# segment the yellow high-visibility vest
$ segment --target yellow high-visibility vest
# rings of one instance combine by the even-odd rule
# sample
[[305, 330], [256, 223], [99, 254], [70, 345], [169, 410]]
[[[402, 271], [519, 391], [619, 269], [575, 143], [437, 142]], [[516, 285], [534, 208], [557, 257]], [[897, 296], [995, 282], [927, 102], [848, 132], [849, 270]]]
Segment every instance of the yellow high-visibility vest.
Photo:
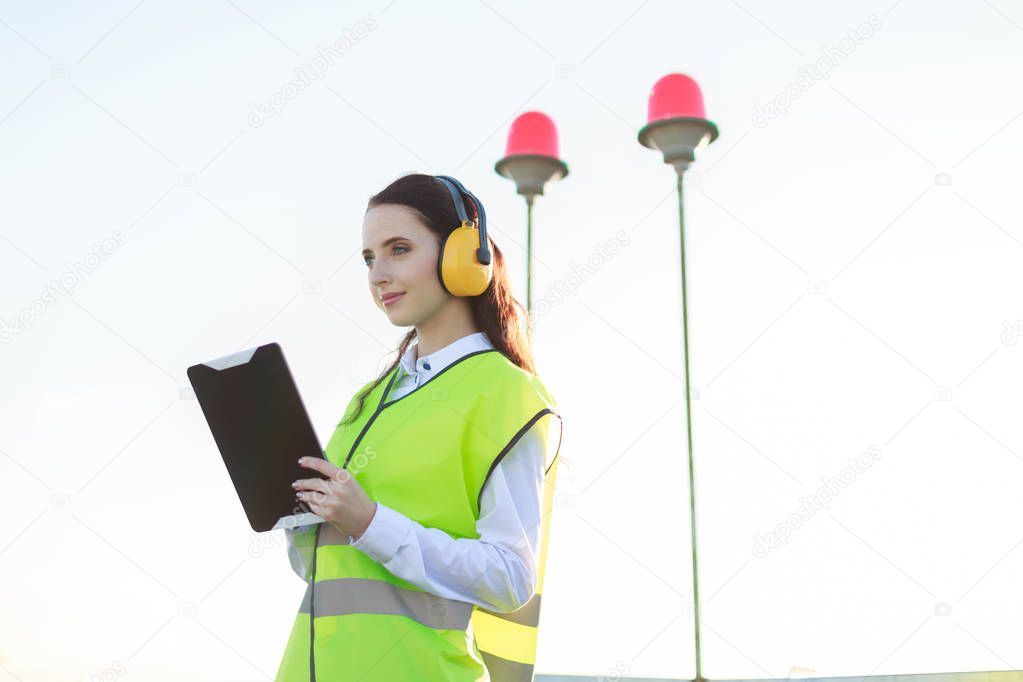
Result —
[[[428, 527], [439, 528], [455, 538], [480, 538], [475, 528], [484, 484], [501, 459], [534, 425], [545, 443], [554, 422], [558, 446], [548, 449], [545, 466], [537, 592], [522, 607], [511, 613], [492, 612], [472, 603], [435, 596], [396, 576], [354, 546], [329, 522], [307, 531], [309, 544], [314, 546], [311, 580], [297, 614], [275, 680], [279, 682], [346, 680], [393, 682], [428, 680], [516, 682], [532, 680], [553, 496], [561, 437], [561, 419], [554, 400], [541, 381], [498, 350], [489, 348], [462, 356], [406, 395], [384, 401], [398, 374], [396, 367], [366, 398], [362, 413], [350, 424], [339, 424], [323, 453], [330, 462], [349, 471], [371, 498]], [[349, 416], [357, 403], [353, 397], [344, 415]]]

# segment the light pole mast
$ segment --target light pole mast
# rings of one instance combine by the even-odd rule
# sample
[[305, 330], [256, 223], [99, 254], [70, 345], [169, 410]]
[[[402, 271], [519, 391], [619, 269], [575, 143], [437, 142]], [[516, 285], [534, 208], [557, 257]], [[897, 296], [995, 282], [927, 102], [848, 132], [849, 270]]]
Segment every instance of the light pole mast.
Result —
[[546, 115], [540, 112], [526, 112], [517, 117], [512, 123], [508, 136], [505, 156], [495, 164], [496, 173], [515, 181], [517, 193], [525, 196], [527, 216], [526, 237], [526, 304], [528, 324], [527, 328], [531, 339], [533, 324], [532, 282], [533, 278], [533, 205], [536, 196], [542, 195], [546, 184], [553, 180], [560, 180], [568, 175], [568, 167], [558, 156], [558, 135], [554, 122]]
[[702, 94], [696, 82], [687, 75], [675, 73], [662, 77], [651, 89], [648, 101], [648, 123], [639, 131], [638, 140], [642, 145], [662, 151], [664, 162], [675, 167], [678, 198], [681, 296], [685, 407], [690, 505], [692, 570], [694, 605], [695, 682], [703, 682], [701, 650], [701, 632], [696, 523], [696, 510], [691, 405], [688, 318], [686, 251], [683, 193], [683, 175], [695, 158], [696, 151], [705, 147], [718, 137], [718, 129], [714, 123], [706, 119]]

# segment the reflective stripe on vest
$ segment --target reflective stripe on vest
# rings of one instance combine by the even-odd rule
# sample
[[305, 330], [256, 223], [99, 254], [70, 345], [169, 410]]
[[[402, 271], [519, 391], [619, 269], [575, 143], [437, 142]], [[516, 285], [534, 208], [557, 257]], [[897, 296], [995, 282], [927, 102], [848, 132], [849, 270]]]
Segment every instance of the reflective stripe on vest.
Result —
[[[384, 401], [398, 373], [394, 370], [368, 394], [361, 414], [348, 424], [339, 424], [323, 453], [329, 461], [348, 470], [371, 498], [429, 527], [438, 528], [455, 538], [476, 538], [481, 490], [498, 463], [532, 425], [546, 438], [553, 423], [558, 425], [557, 447], [548, 447], [544, 475], [543, 514], [541, 518], [539, 580], [536, 592], [524, 606], [512, 613], [491, 612], [467, 602], [441, 598], [402, 580], [357, 548], [329, 522], [317, 526], [312, 582], [303, 596], [276, 679], [297, 682], [353, 677], [365, 682], [413, 679], [482, 680], [488, 673], [494, 682], [531, 680], [536, 650], [536, 639], [561, 425], [554, 401], [538, 378], [515, 365], [508, 357], [493, 349], [464, 355], [401, 398]], [[354, 397], [344, 412], [348, 417], [357, 402]]]
[[537, 626], [539, 622], [540, 606], [541, 595], [537, 592], [525, 604], [515, 611], [505, 613], [495, 612], [480, 608], [481, 612], [503, 620], [523, 625], [533, 626]]
[[522, 663], [502, 658], [481, 650], [482, 657], [489, 673], [491, 682], [533, 682], [534, 665], [530, 663]]
[[[465, 630], [469, 623], [471, 614], [471, 605], [465, 602], [447, 599], [422, 591], [408, 590], [383, 581], [353, 578], [317, 581], [315, 592], [315, 612], [317, 616], [334, 616], [355, 613], [373, 613], [387, 615], [400, 615], [432, 628]], [[307, 587], [299, 612], [309, 613], [311, 588]]]

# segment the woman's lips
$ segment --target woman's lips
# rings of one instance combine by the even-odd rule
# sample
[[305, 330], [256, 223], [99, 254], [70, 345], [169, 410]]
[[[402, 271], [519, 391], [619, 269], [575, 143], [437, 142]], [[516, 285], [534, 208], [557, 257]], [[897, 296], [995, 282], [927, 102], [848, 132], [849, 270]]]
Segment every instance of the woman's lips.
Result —
[[382, 299], [383, 304], [386, 306], [390, 305], [399, 300], [404, 296], [404, 293], [393, 296], [389, 296]]

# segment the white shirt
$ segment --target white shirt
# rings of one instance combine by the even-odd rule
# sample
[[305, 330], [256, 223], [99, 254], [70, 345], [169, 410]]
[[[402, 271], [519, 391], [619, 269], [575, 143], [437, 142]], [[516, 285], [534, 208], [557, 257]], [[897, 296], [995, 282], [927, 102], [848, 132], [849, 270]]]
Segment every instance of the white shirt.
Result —
[[[547, 444], [538, 433], [539, 420], [508, 452], [491, 473], [481, 493], [479, 518], [476, 524], [479, 539], [453, 538], [441, 529], [427, 527], [379, 502], [374, 517], [361, 537], [350, 544], [378, 562], [394, 575], [428, 592], [447, 598], [469, 602], [497, 612], [513, 611], [524, 604], [535, 592], [538, 574], [540, 521]], [[408, 393], [466, 354], [495, 347], [483, 331], [462, 337], [426, 357], [418, 358], [418, 343], [410, 346], [400, 360], [400, 372], [386, 399], [392, 400]], [[306, 526], [286, 531], [289, 558], [296, 573], [306, 581], [311, 554], [311, 541], [296, 547], [295, 534], [311, 527]], [[549, 429], [557, 435], [557, 427]]]

